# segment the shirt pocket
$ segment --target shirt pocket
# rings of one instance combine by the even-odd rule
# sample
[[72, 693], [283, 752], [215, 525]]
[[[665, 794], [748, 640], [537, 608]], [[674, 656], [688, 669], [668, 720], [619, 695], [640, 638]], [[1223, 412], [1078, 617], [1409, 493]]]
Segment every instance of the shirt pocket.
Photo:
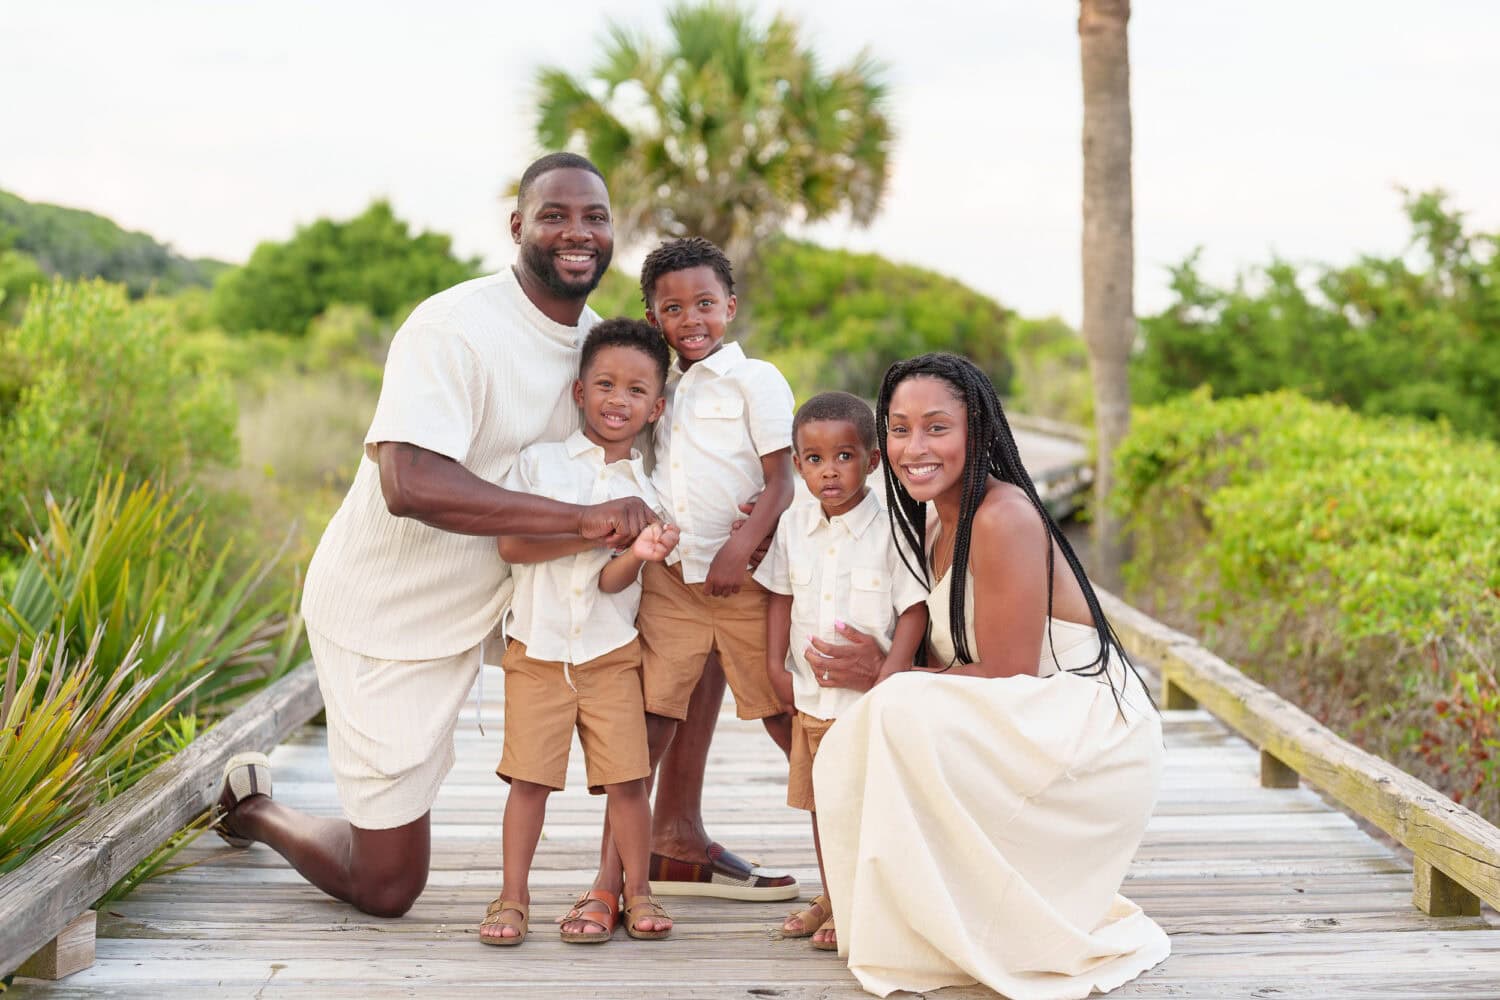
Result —
[[796, 621], [816, 623], [818, 615], [815, 599], [817, 595], [811, 593], [814, 572], [811, 564], [804, 561], [796, 561], [788, 564], [788, 578], [791, 584], [793, 599], [792, 616]]
[[745, 434], [743, 430], [744, 400], [737, 395], [721, 395], [715, 394], [702, 396], [694, 401], [692, 413], [696, 430], [705, 447], [717, 450], [739, 449]]
[[850, 572], [849, 616], [864, 631], [870, 631], [884, 639], [891, 613], [890, 582], [884, 569], [855, 567]]

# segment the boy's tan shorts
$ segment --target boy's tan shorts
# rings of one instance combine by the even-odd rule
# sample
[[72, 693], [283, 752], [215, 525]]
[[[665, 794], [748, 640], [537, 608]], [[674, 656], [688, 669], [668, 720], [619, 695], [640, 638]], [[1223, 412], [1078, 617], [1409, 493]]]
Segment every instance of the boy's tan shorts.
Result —
[[782, 710], [766, 672], [768, 592], [746, 572], [739, 592], [728, 597], [708, 597], [702, 584], [685, 584], [680, 563], [671, 566], [651, 561], [643, 567], [642, 595], [637, 624], [643, 650], [645, 705], [648, 712], [678, 720], [686, 719], [689, 700], [700, 678], [709, 653], [717, 647], [740, 720], [757, 720], [781, 714]]
[[512, 640], [502, 660], [505, 686], [504, 736], [502, 758], [496, 772], [507, 781], [517, 779], [560, 790], [564, 788], [572, 735], [575, 725], [583, 748], [589, 789], [597, 795], [607, 785], [646, 778], [650, 773], [641, 678], [640, 641], [632, 639], [628, 644], [584, 663], [569, 665], [530, 658], [522, 641]]
[[820, 742], [836, 720], [826, 720], [798, 711], [793, 716], [789, 766], [787, 805], [812, 812], [816, 811], [812, 775], [813, 765]]

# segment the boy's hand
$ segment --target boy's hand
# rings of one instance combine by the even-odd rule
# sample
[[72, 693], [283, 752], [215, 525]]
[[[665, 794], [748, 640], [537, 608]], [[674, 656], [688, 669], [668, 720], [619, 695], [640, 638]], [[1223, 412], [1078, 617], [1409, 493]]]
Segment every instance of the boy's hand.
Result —
[[646, 526], [660, 521], [654, 511], [640, 497], [627, 497], [584, 507], [580, 516], [578, 534], [585, 538], [599, 540], [603, 545], [617, 549], [622, 549], [630, 545]]
[[[771, 546], [774, 533], [767, 535], [751, 553], [748, 559], [748, 569], [753, 572], [763, 560]], [[743, 526], [753, 512], [760, 495], [756, 494], [747, 501], [738, 505], [738, 509], [747, 517], [737, 519], [731, 523], [731, 536]]]
[[635, 557], [645, 561], [662, 562], [675, 547], [680, 537], [680, 531], [675, 524], [650, 524], [645, 527], [632, 543], [630, 551]]
[[715, 597], [724, 597], [731, 596], [739, 591], [747, 571], [748, 554], [732, 534], [730, 539], [723, 545], [711, 563], [704, 585], [706, 594]]
[[785, 711], [789, 713], [795, 713], [793, 685], [791, 673], [783, 667], [770, 674], [770, 679], [775, 695]]

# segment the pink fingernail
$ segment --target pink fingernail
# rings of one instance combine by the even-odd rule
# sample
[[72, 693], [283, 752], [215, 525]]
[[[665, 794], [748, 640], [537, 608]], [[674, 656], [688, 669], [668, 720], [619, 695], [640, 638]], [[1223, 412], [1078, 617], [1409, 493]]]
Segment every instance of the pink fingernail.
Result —
[[841, 620], [835, 620], [835, 628], [841, 631], [845, 629], [845, 623]]

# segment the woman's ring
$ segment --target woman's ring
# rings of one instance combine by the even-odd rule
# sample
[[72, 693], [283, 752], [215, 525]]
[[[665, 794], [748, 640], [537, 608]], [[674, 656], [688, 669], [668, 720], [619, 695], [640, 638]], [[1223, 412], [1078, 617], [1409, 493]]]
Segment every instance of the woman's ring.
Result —
[[826, 669], [823, 673], [822, 678], [825, 682], [826, 681], [830, 680], [830, 674]]

